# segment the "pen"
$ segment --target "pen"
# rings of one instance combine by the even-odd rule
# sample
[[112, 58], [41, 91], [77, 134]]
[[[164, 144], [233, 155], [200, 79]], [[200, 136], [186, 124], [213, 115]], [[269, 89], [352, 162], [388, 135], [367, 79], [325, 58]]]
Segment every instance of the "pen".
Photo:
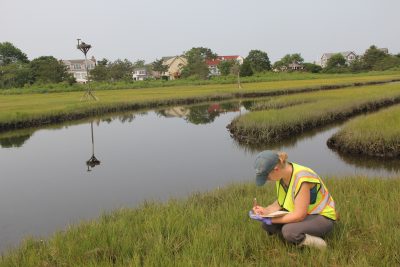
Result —
[[253, 207], [254, 209], [257, 205], [257, 201], [255, 197], [253, 200]]

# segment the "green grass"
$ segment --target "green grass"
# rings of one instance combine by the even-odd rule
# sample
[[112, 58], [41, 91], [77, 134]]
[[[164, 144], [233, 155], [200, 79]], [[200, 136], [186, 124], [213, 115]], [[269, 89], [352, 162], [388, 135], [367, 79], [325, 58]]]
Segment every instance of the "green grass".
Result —
[[239, 141], [250, 143], [264, 142], [269, 143], [278, 141], [295, 134], [339, 120], [344, 119], [352, 115], [375, 109], [379, 107], [400, 102], [400, 83], [348, 88], [325, 91], [312, 92], [305, 94], [298, 94], [271, 98], [271, 99], [254, 107], [255, 111], [243, 115], [234, 119], [230, 126], [231, 131]]
[[334, 86], [341, 86], [364, 83], [388, 81], [400, 78], [399, 74], [386, 75], [343, 77], [321, 79], [269, 82], [252, 83], [246, 84], [245, 89], [238, 89], [233, 85], [225, 84], [197, 86], [154, 88], [127, 90], [103, 90], [95, 93], [101, 101], [87, 103], [80, 101], [83, 92], [69, 92], [45, 94], [0, 95], [0, 129], [9, 129], [25, 127], [76, 119], [112, 112], [145, 108], [152, 108], [163, 105], [191, 103], [209, 100], [226, 99], [243, 96], [250, 96], [256, 94], [272, 95], [299, 92], [310, 90], [328, 89]]
[[[213, 77], [209, 80], [203, 80], [183, 79], [167, 81], [159, 80], [154, 80], [130, 82], [126, 82], [122, 81], [118, 82], [93, 82], [91, 86], [97, 90], [130, 89], [166, 87], [209, 85], [226, 84], [234, 84], [238, 82], [236, 76], [221, 76], [219, 77]], [[284, 72], [280, 73], [267, 72], [263, 73], [259, 73], [250, 77], [241, 77], [241, 83], [252, 83], [297, 80], [326, 79], [333, 79], [354, 78], [366, 76], [399, 75], [399, 71], [376, 71], [374, 72], [351, 74], [318, 74], [297, 72], [289, 73]], [[83, 84], [76, 84], [70, 85], [66, 83], [59, 83], [57, 84], [43, 84], [45, 85], [35, 84], [22, 88], [0, 89], [0, 94], [14, 94], [37, 93], [70, 92], [77, 91], [85, 91], [87, 87]]]
[[346, 123], [337, 133], [332, 136], [328, 142], [331, 146], [341, 151], [380, 157], [400, 157], [400, 106], [396, 104], [396, 106], [388, 108], [376, 113], [363, 116], [354, 119]]
[[333, 230], [326, 238], [329, 247], [325, 253], [307, 248], [301, 248], [285, 243], [277, 236], [267, 236], [260, 227], [260, 223], [247, 218], [247, 212], [251, 207], [253, 197], [257, 196], [260, 203], [265, 204], [273, 201], [275, 196], [273, 183], [258, 189], [253, 183], [237, 184], [206, 193], [196, 193], [186, 199], [178, 200], [171, 200], [166, 203], [146, 202], [136, 209], [121, 209], [102, 216], [98, 219], [72, 226], [44, 241], [32, 239], [28, 239], [18, 248], [1, 257], [0, 266], [111, 266], [181, 266], [398, 266], [400, 262], [400, 207], [397, 202], [400, 195], [400, 179], [369, 179], [358, 177], [338, 177], [324, 179], [336, 202], [341, 218]]

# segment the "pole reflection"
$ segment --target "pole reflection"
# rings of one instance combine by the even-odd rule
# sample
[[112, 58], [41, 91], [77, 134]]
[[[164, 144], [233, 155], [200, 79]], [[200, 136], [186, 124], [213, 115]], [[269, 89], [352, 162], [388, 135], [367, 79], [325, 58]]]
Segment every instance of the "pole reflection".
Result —
[[86, 161], [87, 169], [88, 172], [90, 172], [95, 166], [100, 165], [101, 162], [95, 157], [94, 148], [94, 140], [93, 125], [93, 121], [90, 123], [91, 127], [91, 131], [92, 149], [92, 155], [90, 159]]

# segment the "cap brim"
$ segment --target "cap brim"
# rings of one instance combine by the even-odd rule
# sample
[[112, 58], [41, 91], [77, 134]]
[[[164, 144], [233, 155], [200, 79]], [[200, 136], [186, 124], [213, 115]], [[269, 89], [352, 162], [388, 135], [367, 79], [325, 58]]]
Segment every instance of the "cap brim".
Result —
[[256, 185], [258, 186], [262, 186], [266, 183], [267, 179], [266, 180], [266, 175], [262, 174], [258, 175], [256, 177]]

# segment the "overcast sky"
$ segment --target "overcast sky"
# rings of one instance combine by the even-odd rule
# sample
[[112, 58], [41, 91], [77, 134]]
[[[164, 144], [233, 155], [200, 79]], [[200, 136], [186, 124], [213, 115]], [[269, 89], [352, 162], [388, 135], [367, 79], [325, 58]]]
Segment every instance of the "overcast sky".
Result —
[[0, 42], [9, 41], [26, 53], [30, 59], [45, 55], [51, 55], [59, 59], [75, 59], [84, 56], [76, 49], [77, 37], [92, 45], [89, 56], [93, 55], [98, 59], [105, 58], [113, 60], [119, 58], [132, 60], [145, 59], [147, 63], [164, 56], [178, 55], [192, 47], [201, 46], [210, 48], [219, 55], [239, 55], [246, 56], [251, 49], [258, 49], [267, 52], [272, 62], [276, 61], [288, 53], [299, 53], [309, 62], [318, 61], [324, 52], [354, 51], [362, 54], [371, 44], [388, 48], [390, 53], [400, 53], [400, 0], [235, 0], [108, 0], [0, 0]]

